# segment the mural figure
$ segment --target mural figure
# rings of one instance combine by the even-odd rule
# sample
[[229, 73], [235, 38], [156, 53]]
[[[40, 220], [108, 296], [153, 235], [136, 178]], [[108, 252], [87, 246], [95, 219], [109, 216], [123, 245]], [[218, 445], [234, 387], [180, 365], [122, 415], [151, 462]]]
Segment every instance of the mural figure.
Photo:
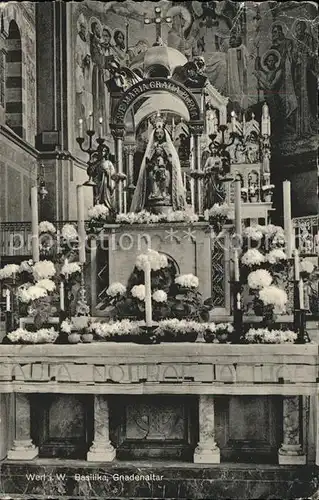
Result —
[[113, 37], [114, 41], [114, 53], [115, 57], [121, 64], [126, 63], [127, 57], [126, 50], [125, 37], [124, 33], [120, 30], [115, 30], [114, 33]]
[[148, 49], [150, 45], [148, 41], [144, 39], [141, 39], [133, 46], [128, 49], [128, 61], [129, 65], [134, 62], [134, 63], [138, 61]]
[[231, 104], [231, 108], [237, 112], [247, 107], [246, 99], [247, 93], [247, 66], [249, 54], [245, 45], [243, 44], [241, 35], [234, 31], [231, 35], [229, 41], [230, 47], [227, 51], [226, 58], [227, 84], [227, 90], [226, 94], [229, 98]]
[[82, 118], [86, 119], [89, 115], [93, 108], [91, 82], [91, 61], [90, 48], [88, 40], [88, 27], [87, 22], [83, 14], [81, 14], [78, 19], [77, 24], [77, 33], [75, 51], [75, 74], [76, 96], [76, 112], [77, 118]]
[[[168, 186], [168, 180], [170, 177], [169, 196], [169, 203], [165, 198], [165, 205], [171, 205], [174, 210], [181, 210], [185, 208], [186, 204], [185, 188], [183, 184], [180, 161], [178, 155], [171, 138], [164, 124], [162, 117], [158, 114], [155, 121], [140, 168], [138, 179], [131, 206], [130, 211], [137, 212], [142, 210], [149, 205], [158, 189], [163, 191], [165, 185], [164, 193], [167, 194]], [[170, 175], [164, 172], [164, 168], [169, 171]], [[162, 159], [158, 160], [161, 155]]]
[[195, 46], [195, 41], [199, 33], [198, 27], [194, 25], [186, 38], [185, 34], [192, 22], [192, 18], [190, 12], [186, 7], [182, 6], [175, 6], [167, 11], [167, 16], [172, 18], [172, 25], [167, 38], [167, 44], [168, 46], [176, 49], [185, 55], [188, 59], [195, 55], [193, 50]]
[[296, 127], [297, 135], [302, 136], [315, 133], [316, 127], [316, 119], [317, 107], [316, 96], [318, 65], [318, 56], [315, 41], [311, 34], [307, 30], [307, 25], [305, 21], [298, 19], [293, 27], [295, 37], [293, 51], [293, 76], [295, 91], [297, 99]]
[[[92, 84], [93, 106], [93, 114], [96, 121], [95, 126], [97, 126], [97, 121], [100, 116], [106, 121], [106, 111], [105, 107], [106, 103], [104, 87], [104, 74], [105, 60], [104, 53], [108, 44], [108, 30], [103, 31], [102, 26], [99, 20], [93, 17], [90, 22], [90, 27], [91, 31], [90, 36], [90, 48], [92, 63]], [[103, 42], [103, 48], [102, 45], [102, 32], [104, 37]]]

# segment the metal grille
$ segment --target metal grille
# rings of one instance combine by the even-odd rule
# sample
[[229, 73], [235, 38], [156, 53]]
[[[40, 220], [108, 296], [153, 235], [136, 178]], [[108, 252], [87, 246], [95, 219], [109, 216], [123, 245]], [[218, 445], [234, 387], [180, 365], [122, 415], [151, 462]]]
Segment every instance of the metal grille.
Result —
[[220, 238], [212, 237], [212, 250], [211, 259], [212, 277], [211, 281], [212, 285], [211, 294], [213, 305], [215, 307], [225, 307], [225, 260], [224, 247], [225, 243], [224, 238]]

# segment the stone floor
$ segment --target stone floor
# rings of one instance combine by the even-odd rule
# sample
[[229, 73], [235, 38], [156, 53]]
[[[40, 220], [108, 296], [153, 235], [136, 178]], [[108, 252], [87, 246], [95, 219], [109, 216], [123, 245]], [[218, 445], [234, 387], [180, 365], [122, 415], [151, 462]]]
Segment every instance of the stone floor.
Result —
[[4, 461], [0, 464], [0, 499], [49, 499], [70, 500], [83, 499], [87, 500], [100, 499], [188, 499], [232, 499], [236, 500], [267, 499], [306, 499], [319, 491], [319, 469], [313, 466], [288, 467], [271, 465], [258, 465], [225, 463], [214, 466], [197, 465], [188, 463], [158, 462], [147, 463], [143, 462], [113, 462], [109, 464], [89, 464], [83, 461], [40, 459], [28, 463]]

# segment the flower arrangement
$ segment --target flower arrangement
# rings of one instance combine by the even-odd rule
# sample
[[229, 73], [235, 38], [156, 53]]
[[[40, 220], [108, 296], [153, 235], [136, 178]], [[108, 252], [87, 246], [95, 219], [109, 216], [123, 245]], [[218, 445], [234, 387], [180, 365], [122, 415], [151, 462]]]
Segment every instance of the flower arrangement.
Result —
[[279, 344], [286, 343], [294, 343], [297, 339], [297, 333], [289, 330], [270, 330], [267, 328], [260, 328], [256, 329], [252, 328], [245, 334], [245, 341], [249, 343]]
[[269, 252], [266, 256], [266, 261], [270, 263], [271, 264], [275, 264], [280, 262], [281, 261], [285, 261], [287, 260], [287, 256], [285, 252], [280, 248], [275, 248]]
[[7, 338], [13, 343], [26, 343], [30, 344], [49, 343], [54, 343], [58, 337], [58, 332], [55, 331], [54, 328], [46, 329], [48, 328], [43, 328], [33, 332], [28, 331], [22, 328], [18, 328], [18, 329], [12, 332], [8, 333]]
[[219, 324], [211, 323], [204, 323], [205, 327], [205, 333], [204, 338], [207, 343], [230, 343], [232, 334], [234, 331], [234, 326], [230, 323], [217, 323]]
[[271, 285], [260, 290], [259, 294], [259, 298], [265, 306], [272, 306], [276, 314], [285, 312], [285, 307], [287, 303], [288, 299], [287, 293], [283, 290], [276, 286]]
[[263, 237], [263, 231], [262, 226], [258, 225], [251, 225], [253, 226], [246, 227], [243, 231], [243, 237], [247, 238], [248, 240], [261, 241]]
[[300, 261], [300, 273], [301, 273], [306, 276], [312, 274], [315, 268], [315, 266], [311, 261], [307, 259], [304, 259]]
[[56, 229], [54, 225], [50, 222], [46, 221], [43, 221], [39, 223], [38, 230], [39, 234], [46, 233], [56, 234]]
[[109, 210], [105, 205], [101, 204], [97, 204], [88, 209], [88, 218], [91, 219], [96, 219], [100, 220], [107, 219], [107, 218], [109, 215]]
[[175, 278], [175, 284], [183, 288], [190, 288], [190, 289], [194, 288], [198, 288], [199, 284], [199, 281], [197, 277], [192, 274], [185, 274], [179, 276]]
[[0, 280], [2, 280], [13, 279], [20, 271], [20, 266], [15, 264], [6, 264], [0, 271]]
[[148, 249], [146, 253], [138, 255], [135, 265], [136, 265], [137, 269], [142, 270], [144, 270], [144, 267], [146, 262], [150, 262], [151, 268], [151, 270], [156, 271], [167, 267], [168, 265], [168, 261], [166, 255], [164, 254], [151, 249]]
[[44, 260], [42, 261], [36, 262], [33, 267], [33, 274], [36, 281], [38, 281], [42, 279], [52, 278], [56, 273], [56, 269], [54, 264], [52, 261]]
[[135, 285], [131, 290], [131, 295], [141, 301], [145, 301], [145, 287], [142, 283], [141, 285]]
[[248, 284], [250, 288], [250, 289], [257, 290], [263, 289], [265, 287], [269, 287], [271, 284], [273, 279], [272, 278], [271, 274], [267, 270], [263, 269], [258, 269], [258, 270], [251, 272], [248, 276]]
[[78, 234], [77, 230], [73, 224], [64, 224], [62, 228], [61, 233], [62, 238], [66, 241], [72, 241], [77, 239], [78, 238]]
[[93, 335], [90, 329], [91, 322], [89, 316], [78, 316], [71, 319], [66, 319], [61, 323], [60, 328], [61, 332], [67, 335], [68, 342], [74, 344], [81, 342], [89, 343], [93, 341]]
[[266, 193], [269, 192], [274, 191], [272, 190], [276, 187], [275, 186], [274, 184], [266, 184], [262, 186], [262, 191]]
[[153, 293], [152, 298], [153, 300], [158, 303], [162, 303], [167, 302], [167, 294], [165, 291], [161, 290], [157, 290]]
[[127, 290], [126, 286], [119, 282], [114, 282], [107, 288], [106, 293], [109, 297], [114, 297], [121, 296], [125, 295], [125, 294]]
[[113, 321], [105, 323], [99, 322], [92, 323], [89, 328], [89, 331], [95, 336], [100, 339], [108, 341], [131, 341], [140, 334], [140, 328], [138, 323], [128, 319], [124, 319], [120, 321]]
[[241, 259], [242, 264], [249, 267], [253, 266], [257, 266], [264, 262], [265, 262], [265, 258], [263, 254], [257, 249], [253, 248], [254, 249], [250, 249], [245, 253], [244, 254]]
[[79, 263], [77, 262], [67, 262], [69, 261], [65, 262], [64, 263], [61, 269], [61, 275], [62, 275], [66, 278], [77, 273], [80, 273], [81, 271], [81, 267]]
[[198, 215], [191, 210], [183, 210], [175, 211], [171, 210], [164, 214], [153, 214], [145, 210], [141, 210], [143, 211], [137, 213], [131, 212], [124, 214], [118, 214], [116, 217], [115, 222], [119, 224], [150, 224], [154, 223], [175, 222], [193, 223], [198, 221], [199, 219]]
[[19, 289], [18, 294], [20, 301], [27, 304], [33, 301], [35, 301], [42, 298], [47, 297], [48, 293], [46, 289], [40, 286], [36, 285], [25, 285], [27, 286], [23, 286]]
[[197, 340], [198, 335], [204, 333], [207, 325], [204, 323], [200, 323], [196, 321], [186, 320], [180, 320], [175, 318], [173, 319], [169, 319], [163, 320], [158, 323], [157, 335], [165, 342], [173, 341], [178, 342], [186, 342], [188, 341], [193, 342]]

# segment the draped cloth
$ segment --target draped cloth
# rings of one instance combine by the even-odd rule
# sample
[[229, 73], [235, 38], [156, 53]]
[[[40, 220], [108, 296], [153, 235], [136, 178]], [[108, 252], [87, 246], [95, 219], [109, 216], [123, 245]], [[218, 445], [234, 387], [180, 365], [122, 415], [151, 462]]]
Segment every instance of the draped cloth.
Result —
[[156, 141], [155, 134], [156, 130], [153, 130], [150, 137], [141, 165], [137, 183], [134, 193], [130, 209], [131, 212], [138, 212], [144, 209], [147, 201], [147, 160], [151, 160], [155, 151], [156, 147], [161, 146], [165, 152], [169, 161], [170, 161], [172, 170], [171, 173], [171, 192], [172, 206], [173, 210], [184, 210], [186, 207], [186, 198], [185, 189], [183, 183], [180, 163], [178, 155], [173, 143], [168, 132], [164, 129], [165, 135], [165, 141], [161, 143]]

